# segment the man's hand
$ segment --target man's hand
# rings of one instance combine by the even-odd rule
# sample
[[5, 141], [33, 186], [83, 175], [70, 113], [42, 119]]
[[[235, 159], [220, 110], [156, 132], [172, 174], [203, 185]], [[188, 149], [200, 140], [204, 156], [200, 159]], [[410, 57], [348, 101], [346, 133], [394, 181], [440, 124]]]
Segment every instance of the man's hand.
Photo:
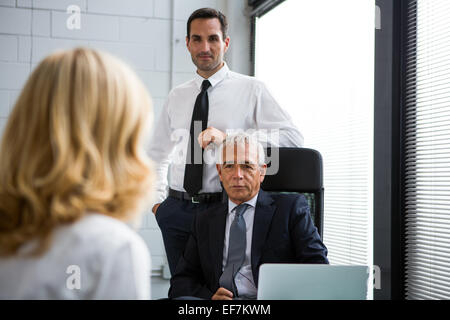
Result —
[[211, 299], [214, 300], [232, 300], [233, 296], [233, 293], [226, 289], [222, 287], [220, 287], [212, 297]]
[[154, 205], [152, 209], [152, 211], [156, 216], [156, 212], [161, 203], [158, 203]]
[[220, 145], [226, 137], [226, 133], [223, 132], [213, 127], [208, 127], [208, 128], [201, 132], [198, 137], [198, 142], [200, 146], [204, 149], [209, 143], [213, 142], [217, 145]]

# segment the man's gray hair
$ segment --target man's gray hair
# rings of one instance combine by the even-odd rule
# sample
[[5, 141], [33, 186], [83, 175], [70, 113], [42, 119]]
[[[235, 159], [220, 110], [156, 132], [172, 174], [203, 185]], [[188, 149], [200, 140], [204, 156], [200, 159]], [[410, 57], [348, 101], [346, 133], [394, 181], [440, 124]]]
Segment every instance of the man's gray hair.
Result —
[[[224, 147], [232, 145], [234, 149], [234, 144], [247, 144], [251, 148], [256, 148], [258, 159], [258, 165], [262, 166], [265, 162], [265, 155], [263, 145], [259, 142], [257, 138], [254, 134], [250, 134], [242, 131], [230, 134], [227, 134], [226, 139], [219, 146], [217, 154], [217, 163], [222, 165], [223, 161], [223, 157]], [[233, 153], [234, 155], [234, 150]]]

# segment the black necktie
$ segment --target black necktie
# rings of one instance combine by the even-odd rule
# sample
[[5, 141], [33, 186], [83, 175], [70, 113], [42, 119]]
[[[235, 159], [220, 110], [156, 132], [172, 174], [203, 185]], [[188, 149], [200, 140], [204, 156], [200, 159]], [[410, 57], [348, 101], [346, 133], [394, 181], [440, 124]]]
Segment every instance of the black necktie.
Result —
[[190, 134], [186, 156], [186, 160], [184, 180], [184, 187], [187, 193], [191, 196], [198, 193], [202, 189], [203, 169], [203, 150], [197, 141], [198, 134], [207, 128], [208, 114], [209, 104], [207, 90], [211, 85], [208, 80], [203, 80], [201, 91], [197, 96], [192, 115], [190, 130]]

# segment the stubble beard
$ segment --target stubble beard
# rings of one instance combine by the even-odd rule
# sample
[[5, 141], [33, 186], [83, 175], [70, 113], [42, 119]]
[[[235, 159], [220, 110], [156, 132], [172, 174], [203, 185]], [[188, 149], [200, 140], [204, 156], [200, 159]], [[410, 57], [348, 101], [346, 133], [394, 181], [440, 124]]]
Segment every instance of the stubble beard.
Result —
[[223, 60], [219, 57], [216, 59], [215, 59], [209, 63], [205, 64], [202, 64], [198, 58], [196, 58], [192, 57], [192, 60], [197, 69], [201, 71], [208, 72], [213, 70], [219, 67], [223, 62]]

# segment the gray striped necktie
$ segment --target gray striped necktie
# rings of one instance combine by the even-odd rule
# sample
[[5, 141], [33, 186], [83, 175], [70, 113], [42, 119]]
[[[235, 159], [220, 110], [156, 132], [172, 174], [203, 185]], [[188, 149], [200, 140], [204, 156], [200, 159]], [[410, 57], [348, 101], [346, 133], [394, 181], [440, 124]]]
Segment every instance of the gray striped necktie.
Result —
[[230, 227], [227, 263], [219, 280], [220, 286], [232, 291], [235, 297], [238, 295], [234, 279], [245, 260], [246, 244], [246, 224], [243, 215], [249, 205], [245, 203], [242, 203], [234, 209], [235, 211], [235, 217]]

